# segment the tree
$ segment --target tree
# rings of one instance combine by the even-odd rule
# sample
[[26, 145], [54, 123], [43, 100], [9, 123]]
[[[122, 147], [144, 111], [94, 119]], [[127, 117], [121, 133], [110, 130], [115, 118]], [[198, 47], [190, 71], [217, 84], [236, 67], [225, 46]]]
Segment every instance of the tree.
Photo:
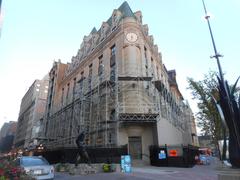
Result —
[[189, 86], [188, 88], [190, 89], [194, 99], [198, 100], [197, 106], [198, 104], [199, 111], [197, 114], [197, 118], [198, 122], [197, 124], [201, 129], [204, 135], [210, 135], [215, 146], [219, 151], [219, 146], [218, 141], [224, 139], [225, 139], [224, 143], [222, 159], [226, 159], [226, 129], [223, 125], [221, 118], [216, 108], [216, 106], [213, 100], [213, 96], [217, 101], [219, 99], [218, 84], [216, 73], [217, 72], [210, 72], [206, 75], [205, 75], [203, 80], [201, 81], [195, 81], [194, 79], [190, 78], [187, 79]]

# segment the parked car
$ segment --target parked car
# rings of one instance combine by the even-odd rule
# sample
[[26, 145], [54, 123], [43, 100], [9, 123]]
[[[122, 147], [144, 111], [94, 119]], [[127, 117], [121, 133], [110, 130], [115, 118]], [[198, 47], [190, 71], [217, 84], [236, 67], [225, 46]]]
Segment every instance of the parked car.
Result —
[[18, 158], [17, 159], [17, 163], [20, 167], [24, 168], [25, 172], [29, 175], [37, 179], [38, 180], [47, 180], [54, 179], [54, 167], [48, 163], [48, 161], [44, 158], [40, 156], [22, 156]]

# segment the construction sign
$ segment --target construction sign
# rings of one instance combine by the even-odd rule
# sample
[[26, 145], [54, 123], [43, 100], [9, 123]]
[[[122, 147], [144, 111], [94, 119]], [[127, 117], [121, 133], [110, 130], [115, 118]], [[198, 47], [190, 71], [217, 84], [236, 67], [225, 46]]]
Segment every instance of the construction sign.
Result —
[[178, 155], [177, 150], [175, 149], [171, 149], [170, 151], [169, 149], [169, 153], [168, 156], [171, 157], [177, 157]]

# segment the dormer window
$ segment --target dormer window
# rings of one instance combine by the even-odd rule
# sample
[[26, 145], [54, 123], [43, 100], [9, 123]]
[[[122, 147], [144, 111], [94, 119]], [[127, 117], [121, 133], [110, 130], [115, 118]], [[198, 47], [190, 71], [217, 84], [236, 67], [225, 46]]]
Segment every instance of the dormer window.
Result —
[[92, 36], [91, 47], [91, 51], [93, 51], [96, 46], [98, 37], [96, 34]]
[[112, 15], [112, 31], [114, 31], [115, 30], [117, 26], [121, 16], [121, 12], [117, 10], [114, 10], [113, 14]]
[[86, 45], [85, 43], [84, 52], [84, 58], [88, 53], [90, 48], [90, 44], [88, 42]]
[[79, 50], [77, 56], [78, 59], [80, 60], [81, 59], [83, 54], [82, 50]]
[[112, 30], [113, 32], [116, 28], [117, 20], [117, 16], [115, 12], [112, 18]]
[[105, 37], [105, 28], [107, 28], [103, 25], [101, 29], [101, 39], [102, 41]]
[[115, 13], [113, 16], [113, 22], [115, 23], [117, 19], [117, 15]]
[[149, 25], [143, 25], [143, 27], [145, 35], [148, 35], [148, 29], [149, 31], [148, 26]]
[[133, 14], [136, 16], [137, 20], [141, 25], [142, 23], [142, 15], [141, 11], [138, 11]]
[[92, 40], [92, 44], [96, 44], [98, 37], [98, 35], [93, 35]]
[[140, 17], [140, 22], [142, 25], [142, 14]]

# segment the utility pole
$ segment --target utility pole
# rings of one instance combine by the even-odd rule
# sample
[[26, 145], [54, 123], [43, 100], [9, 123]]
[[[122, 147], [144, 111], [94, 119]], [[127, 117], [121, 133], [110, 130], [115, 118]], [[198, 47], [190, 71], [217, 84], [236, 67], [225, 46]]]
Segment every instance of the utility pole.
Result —
[[209, 29], [212, 42], [214, 51], [214, 55], [209, 57], [214, 58], [216, 59], [219, 71], [219, 74], [222, 81], [224, 82], [224, 79], [221, 66], [219, 59], [220, 57], [224, 57], [222, 55], [217, 52], [217, 50], [213, 35], [209, 19], [210, 19], [210, 15], [207, 12], [207, 11], [204, 0], [202, 0], [203, 5], [205, 13], [205, 19], [207, 20], [208, 26]]

